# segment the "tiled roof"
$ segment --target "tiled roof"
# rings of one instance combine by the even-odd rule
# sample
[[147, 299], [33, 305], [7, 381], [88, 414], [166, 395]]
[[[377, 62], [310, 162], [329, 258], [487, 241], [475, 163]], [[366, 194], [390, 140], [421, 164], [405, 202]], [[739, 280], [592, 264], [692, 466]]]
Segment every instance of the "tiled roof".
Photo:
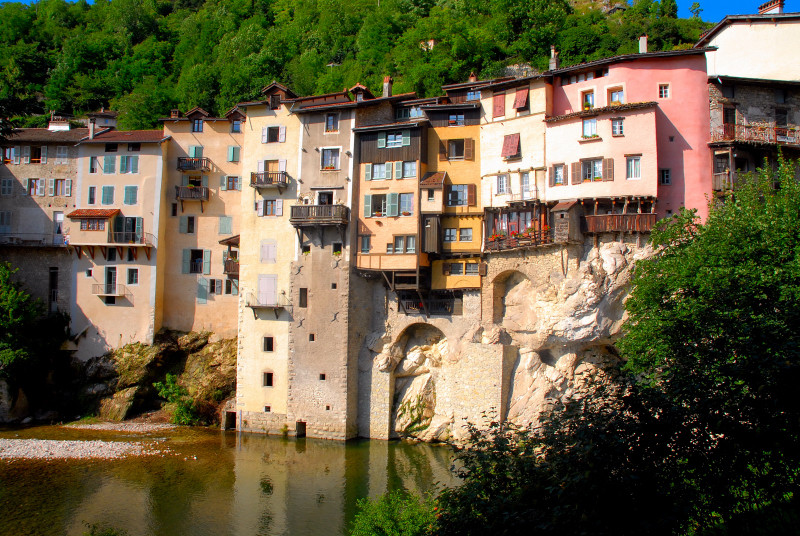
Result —
[[130, 143], [134, 142], [141, 143], [157, 143], [163, 141], [165, 137], [162, 130], [145, 130], [119, 131], [114, 129], [102, 131], [95, 135], [94, 139], [88, 139], [88, 137], [82, 140], [81, 143]]
[[652, 101], [648, 102], [643, 102], [622, 104], [591, 109], [553, 117], [545, 118], [545, 122], [550, 123], [578, 117], [591, 117], [607, 113], [614, 113], [623, 111], [643, 109], [657, 106], [657, 102]]
[[224, 245], [239, 246], [240, 242], [240, 235], [236, 235], [223, 239], [219, 241], [219, 244]]
[[447, 173], [443, 171], [437, 172], [429, 172], [424, 175], [420, 182], [420, 187], [431, 188], [442, 188], [445, 178], [446, 180]]
[[559, 75], [606, 65], [616, 63], [657, 58], [698, 55], [703, 54], [708, 51], [716, 50], [716, 47], [704, 47], [681, 50], [636, 53], [614, 56], [549, 71], [543, 74], [552, 76]]
[[81, 218], [109, 218], [114, 216], [121, 211], [115, 208], [116, 209], [77, 209], [67, 215], [67, 217], [72, 219]]
[[365, 125], [353, 128], [354, 131], [359, 132], [378, 130], [397, 129], [402, 128], [417, 127], [424, 123], [428, 123], [428, 119], [424, 118], [419, 118], [410, 121], [386, 123], [385, 124]]
[[76, 143], [89, 134], [88, 128], [79, 128], [62, 131], [53, 131], [43, 128], [22, 128], [20, 129], [15, 129], [8, 139], [9, 143], [28, 142], [48, 143], [71, 142]]
[[699, 41], [695, 44], [695, 48], [700, 47], [705, 43], [709, 41], [711, 37], [720, 31], [725, 27], [736, 22], [744, 22], [748, 24], [761, 21], [776, 23], [782, 20], [794, 20], [800, 18], [800, 12], [791, 12], [787, 13], [758, 14], [744, 15], [729, 15], [713, 27], [701, 35]]
[[577, 200], [574, 199], [570, 200], [566, 200], [558, 202], [554, 207], [549, 210], [553, 211], [560, 211], [567, 210], [576, 204]]

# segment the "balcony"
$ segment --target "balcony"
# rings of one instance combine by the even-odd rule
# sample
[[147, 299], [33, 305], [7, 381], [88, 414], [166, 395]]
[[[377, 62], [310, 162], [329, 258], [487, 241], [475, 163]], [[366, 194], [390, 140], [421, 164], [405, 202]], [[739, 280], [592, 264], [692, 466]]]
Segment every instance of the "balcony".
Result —
[[228, 258], [224, 260], [223, 273], [233, 279], [238, 279], [239, 273], [239, 263], [238, 259]]
[[68, 245], [64, 234], [46, 233], [8, 233], [4, 232], [0, 234], [0, 245], [6, 245], [28, 247], [63, 247]]
[[290, 223], [296, 227], [303, 226], [326, 225], [346, 225], [349, 220], [349, 208], [343, 205], [298, 205], [291, 207]]
[[723, 172], [719, 173], [713, 173], [712, 189], [713, 191], [720, 192], [726, 190], [732, 190], [736, 182], [736, 178], [735, 173], [727, 172]]
[[551, 244], [553, 241], [550, 231], [535, 230], [535, 231], [520, 233], [509, 236], [498, 236], [494, 235], [487, 238], [486, 245], [486, 251], [501, 251], [520, 248], [535, 247]]
[[144, 245], [142, 246], [153, 246], [156, 238], [151, 233], [133, 232], [118, 232], [108, 231], [108, 243], [113, 244]]
[[210, 192], [209, 188], [204, 186], [175, 186], [175, 199], [183, 201], [188, 200], [207, 201], [209, 200]]
[[597, 215], [589, 215], [585, 216], [587, 227], [587, 233], [618, 232], [645, 232], [649, 233], [652, 229], [656, 221], [656, 214], [652, 213], [646, 213], [642, 214], [619, 214]]
[[290, 304], [284, 292], [277, 296], [271, 295], [259, 295], [252, 293], [248, 293], [245, 302], [247, 307], [253, 309], [254, 318], [257, 318], [257, 310], [273, 310], [276, 319], [278, 319], [280, 311], [286, 309], [290, 308]]
[[726, 123], [719, 127], [713, 128], [711, 139], [712, 142], [721, 142], [728, 141], [761, 144], [800, 145], [800, 129], [795, 126], [790, 126], [780, 127], [773, 125], [744, 125]]
[[177, 170], [182, 171], [210, 171], [211, 167], [209, 158], [205, 157], [178, 157], [177, 166]]
[[277, 187], [278, 189], [283, 188], [288, 186], [288, 174], [284, 171], [272, 171], [270, 172], [263, 172], [251, 173], [251, 179], [250, 186], [257, 188], [262, 188]]
[[132, 295], [125, 285], [119, 284], [92, 284], [92, 294], [101, 297], [111, 296], [116, 297], [126, 297]]
[[463, 300], [458, 298], [446, 299], [429, 299], [424, 302], [418, 299], [401, 299], [402, 310], [407, 314], [425, 314], [426, 310], [429, 315], [459, 316], [463, 314]]

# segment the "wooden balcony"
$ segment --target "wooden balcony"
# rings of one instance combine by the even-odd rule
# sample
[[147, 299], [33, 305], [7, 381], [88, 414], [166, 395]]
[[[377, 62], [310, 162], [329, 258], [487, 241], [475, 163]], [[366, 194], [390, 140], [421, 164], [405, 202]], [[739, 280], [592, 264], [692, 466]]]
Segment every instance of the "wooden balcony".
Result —
[[713, 128], [711, 139], [712, 142], [723, 142], [727, 141], [736, 142], [742, 142], [758, 144], [772, 144], [800, 146], [800, 130], [796, 125], [781, 127], [773, 125], [744, 125], [726, 123], [719, 127]]
[[238, 259], [229, 258], [224, 261], [223, 273], [233, 279], [238, 279], [239, 273], [239, 263]]
[[199, 201], [209, 201], [210, 189], [204, 186], [175, 186], [175, 200], [188, 201], [194, 200]]
[[306, 226], [327, 225], [346, 225], [349, 221], [349, 208], [343, 205], [298, 205], [291, 207], [290, 223], [296, 227]]
[[119, 284], [92, 284], [92, 294], [97, 296], [106, 297], [104, 296], [122, 297], [132, 295], [125, 285]]
[[553, 243], [552, 235], [549, 230], [545, 231], [537, 231], [516, 234], [512, 236], [488, 237], [486, 241], [486, 251], [501, 251], [520, 248], [535, 247], [547, 245]]
[[276, 172], [265, 172], [251, 173], [251, 180], [250, 185], [255, 188], [268, 188], [275, 187], [280, 189], [288, 186], [288, 176], [286, 172], [282, 171], [278, 171]]
[[713, 176], [712, 186], [712, 190], [719, 192], [733, 189], [736, 181], [735, 173], [727, 172], [723, 172], [719, 173], [714, 173]]
[[209, 158], [205, 157], [201, 157], [197, 158], [193, 157], [178, 157], [177, 162], [177, 170], [182, 171], [210, 171], [211, 167]]
[[656, 221], [656, 214], [651, 213], [635, 214], [619, 214], [597, 215], [589, 215], [585, 216], [587, 227], [587, 233], [620, 232], [642, 232], [649, 233], [652, 229]]

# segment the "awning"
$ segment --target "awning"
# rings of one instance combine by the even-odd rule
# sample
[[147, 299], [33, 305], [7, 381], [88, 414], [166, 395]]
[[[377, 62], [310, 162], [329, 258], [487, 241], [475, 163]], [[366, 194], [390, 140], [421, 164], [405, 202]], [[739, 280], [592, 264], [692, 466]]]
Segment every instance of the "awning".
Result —
[[78, 209], [68, 214], [67, 218], [73, 219], [88, 218], [101, 218], [105, 219], [110, 218], [118, 214], [121, 210], [114, 208], [116, 209]]

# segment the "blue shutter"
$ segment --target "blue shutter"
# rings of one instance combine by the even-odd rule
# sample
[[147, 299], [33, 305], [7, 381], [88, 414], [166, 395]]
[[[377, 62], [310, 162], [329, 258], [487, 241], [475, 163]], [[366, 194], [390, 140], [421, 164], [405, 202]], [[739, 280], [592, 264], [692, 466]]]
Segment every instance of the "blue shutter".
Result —
[[207, 303], [208, 293], [208, 280], [204, 278], [200, 277], [198, 280], [197, 295], [197, 304], [203, 304]]
[[388, 216], [398, 216], [399, 214], [398, 207], [398, 203], [399, 193], [389, 193], [387, 197], [388, 200], [387, 213]]
[[235, 296], [238, 295], [238, 280], [234, 279], [231, 279], [231, 294]]
[[102, 187], [102, 205], [112, 205], [114, 202], [114, 186], [109, 186], [107, 185]]
[[137, 174], [139, 172], [138, 161], [139, 157], [137, 156], [130, 156], [128, 157], [130, 170], [130, 174], [131, 173]]
[[188, 216], [180, 216], [179, 221], [179, 233], [184, 234], [188, 233]]
[[232, 217], [226, 216], [221, 216], [219, 219], [219, 234], [232, 234]]
[[191, 249], [183, 249], [182, 262], [182, 274], [190, 274]]
[[120, 156], [120, 172], [123, 173], [127, 173], [128, 171], [128, 157], [124, 155]]
[[378, 134], [377, 147], [380, 148], [385, 148], [386, 146], [386, 132], [381, 132]]
[[394, 178], [397, 179], [402, 179], [403, 177], [403, 162], [399, 161], [394, 163]]
[[236, 162], [238, 159], [236, 157], [235, 151], [236, 147], [234, 146], [228, 146], [228, 162]]
[[371, 215], [371, 195], [365, 195], [364, 198], [364, 217], [370, 217]]
[[211, 250], [203, 250], [203, 274], [210, 274], [211, 258]]

